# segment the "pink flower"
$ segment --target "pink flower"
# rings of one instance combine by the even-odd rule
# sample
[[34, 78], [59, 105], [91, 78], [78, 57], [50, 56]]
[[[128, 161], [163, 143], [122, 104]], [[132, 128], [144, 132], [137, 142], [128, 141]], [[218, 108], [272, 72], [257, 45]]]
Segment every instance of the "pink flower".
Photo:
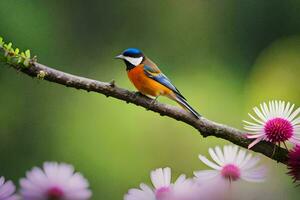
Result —
[[229, 183], [237, 181], [242, 179], [243, 180], [251, 182], [260, 182], [264, 181], [266, 172], [266, 168], [262, 166], [257, 166], [260, 159], [257, 157], [252, 157], [252, 154], [247, 154], [245, 150], [241, 149], [234, 145], [228, 145], [223, 147], [223, 152], [218, 146], [213, 149], [209, 147], [209, 153], [213, 161], [208, 160], [205, 156], [199, 155], [199, 158], [203, 163], [212, 168], [212, 170], [206, 170], [198, 171], [194, 172], [197, 182], [202, 183], [206, 183], [206, 182], [214, 179], [219, 180], [223, 180]]
[[12, 182], [13, 181], [6, 181], [5, 183], [5, 179], [4, 177], [0, 177], [0, 200], [16, 200], [19, 198], [14, 194], [15, 192], [16, 187], [15, 186]]
[[284, 101], [271, 101], [268, 106], [266, 103], [260, 104], [260, 108], [254, 107], [254, 111], [259, 118], [256, 118], [250, 114], [249, 115], [255, 122], [244, 121], [245, 123], [244, 128], [249, 131], [249, 135], [247, 137], [251, 139], [256, 139], [247, 147], [250, 148], [254, 146], [254, 145], [263, 140], [271, 142], [275, 144], [279, 144], [289, 141], [294, 144], [300, 144], [300, 118], [298, 115], [300, 112], [300, 108], [297, 108], [294, 112], [294, 103], [292, 106], [288, 101], [287, 105]]
[[186, 179], [185, 175], [180, 175], [175, 182], [176, 183], [171, 183], [171, 168], [160, 168], [151, 172], [151, 180], [153, 184], [154, 188], [153, 189], [144, 183], [140, 184], [140, 189], [130, 189], [126, 195], [124, 196], [124, 200], [194, 200], [199, 199], [197, 195], [197, 187], [192, 180]]
[[294, 180], [294, 182], [299, 181], [300, 181], [300, 146], [297, 146], [289, 152], [288, 157], [288, 167], [289, 171], [288, 174], [292, 176]]
[[59, 164], [55, 162], [45, 162], [43, 168], [34, 167], [31, 171], [27, 172], [26, 177], [20, 180], [21, 190], [21, 195], [24, 200], [50, 200], [85, 200], [89, 199], [91, 195], [91, 191], [88, 189], [89, 185], [87, 180], [79, 173], [74, 173], [74, 169], [73, 166], [63, 163]]

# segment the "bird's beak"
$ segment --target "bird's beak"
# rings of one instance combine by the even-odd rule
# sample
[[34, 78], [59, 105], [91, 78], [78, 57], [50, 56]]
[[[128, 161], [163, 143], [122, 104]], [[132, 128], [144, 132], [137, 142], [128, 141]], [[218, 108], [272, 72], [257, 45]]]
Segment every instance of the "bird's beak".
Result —
[[115, 56], [115, 59], [124, 59], [124, 57], [121, 53], [120, 55]]

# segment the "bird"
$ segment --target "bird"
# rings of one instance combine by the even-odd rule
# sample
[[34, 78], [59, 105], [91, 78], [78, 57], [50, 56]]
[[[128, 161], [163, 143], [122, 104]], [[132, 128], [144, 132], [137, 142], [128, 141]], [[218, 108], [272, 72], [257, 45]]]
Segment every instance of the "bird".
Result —
[[116, 56], [115, 59], [120, 59], [124, 61], [126, 65], [126, 69], [128, 77], [132, 83], [141, 94], [148, 96], [154, 97], [154, 103], [159, 96], [165, 96], [172, 100], [176, 102], [182, 107], [187, 110], [198, 119], [202, 116], [194, 109], [189, 105], [186, 99], [180, 92], [171, 82], [169, 78], [161, 72], [157, 65], [146, 56], [144, 54], [142, 51], [136, 48], [129, 48], [124, 50], [121, 54]]

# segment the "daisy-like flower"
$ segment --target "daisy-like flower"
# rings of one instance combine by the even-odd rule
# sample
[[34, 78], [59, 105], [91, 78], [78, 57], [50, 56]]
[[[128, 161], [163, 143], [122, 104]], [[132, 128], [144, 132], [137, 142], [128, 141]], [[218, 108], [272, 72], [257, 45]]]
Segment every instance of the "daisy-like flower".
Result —
[[144, 183], [140, 184], [140, 189], [130, 189], [126, 195], [124, 196], [124, 200], [194, 200], [199, 199], [197, 196], [197, 191], [196, 186], [192, 180], [186, 179], [186, 175], [180, 175], [175, 182], [176, 183], [171, 183], [171, 168], [160, 168], [151, 172], [150, 176], [154, 189], [145, 184]]
[[292, 176], [294, 180], [294, 182], [299, 181], [300, 181], [300, 146], [295, 146], [294, 149], [289, 152], [288, 157], [288, 167], [289, 171], [288, 174]]
[[300, 144], [300, 116], [297, 115], [300, 113], [300, 108], [297, 108], [294, 112], [294, 104], [286, 103], [283, 101], [270, 101], [268, 105], [265, 103], [260, 104], [260, 110], [258, 107], [254, 107], [253, 109], [257, 116], [257, 118], [250, 114], [249, 115], [255, 122], [244, 121], [245, 123], [244, 128], [248, 131], [250, 131], [247, 137], [251, 139], [256, 139], [247, 147], [250, 148], [254, 146], [254, 145], [263, 140], [265, 140], [277, 144], [286, 143], [284, 142], [289, 141], [294, 144]]
[[42, 169], [35, 166], [31, 171], [27, 172], [26, 177], [21, 179], [20, 182], [21, 189], [20, 192], [23, 200], [88, 200], [91, 196], [91, 191], [88, 189], [89, 185], [88, 181], [79, 173], [75, 173], [73, 166], [63, 163], [59, 164], [55, 162], [45, 162]]
[[5, 179], [4, 177], [0, 177], [0, 200], [16, 200], [19, 198], [14, 194], [16, 189], [16, 188], [14, 184], [13, 185], [12, 181], [6, 181], [5, 183]]
[[266, 173], [266, 168], [263, 166], [256, 166], [260, 160], [258, 157], [254, 157], [249, 153], [247, 154], [245, 150], [241, 149], [234, 145], [227, 145], [229, 146], [224, 146], [223, 151], [218, 146], [213, 149], [209, 147], [209, 153], [213, 161], [208, 160], [205, 156], [199, 155], [199, 159], [205, 164], [214, 170], [206, 170], [198, 171], [194, 172], [196, 179], [199, 183], [203, 182], [204, 183], [215, 180], [219, 180], [223, 181], [224, 180], [228, 183], [240, 180], [243, 180], [251, 182], [260, 182], [264, 181]]

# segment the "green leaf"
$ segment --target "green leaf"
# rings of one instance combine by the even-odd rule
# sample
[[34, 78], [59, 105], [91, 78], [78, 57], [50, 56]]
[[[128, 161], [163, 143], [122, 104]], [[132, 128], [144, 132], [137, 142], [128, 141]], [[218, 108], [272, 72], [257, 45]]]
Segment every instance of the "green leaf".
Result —
[[12, 46], [12, 43], [11, 42], [6, 46], [7, 50], [10, 50]]
[[4, 41], [3, 43], [3, 39], [4, 38], [0, 37], [0, 47], [3, 47]]
[[20, 51], [19, 48], [16, 48], [14, 52], [16, 53], [14, 54], [19, 54]]
[[30, 50], [26, 50], [25, 52], [25, 56], [28, 58], [32, 57], [31, 56]]
[[[0, 61], [5, 62], [12, 65], [18, 65], [22, 67], [29, 67], [32, 61], [33, 63], [36, 59], [36, 57], [31, 58], [31, 54], [30, 50], [26, 50], [25, 52], [21, 52], [19, 48], [15, 48], [14, 50], [12, 42], [9, 42], [8, 44], [4, 42], [2, 37], [0, 37]], [[45, 77], [44, 76], [43, 72], [42, 74], [41, 72], [41, 78]]]

